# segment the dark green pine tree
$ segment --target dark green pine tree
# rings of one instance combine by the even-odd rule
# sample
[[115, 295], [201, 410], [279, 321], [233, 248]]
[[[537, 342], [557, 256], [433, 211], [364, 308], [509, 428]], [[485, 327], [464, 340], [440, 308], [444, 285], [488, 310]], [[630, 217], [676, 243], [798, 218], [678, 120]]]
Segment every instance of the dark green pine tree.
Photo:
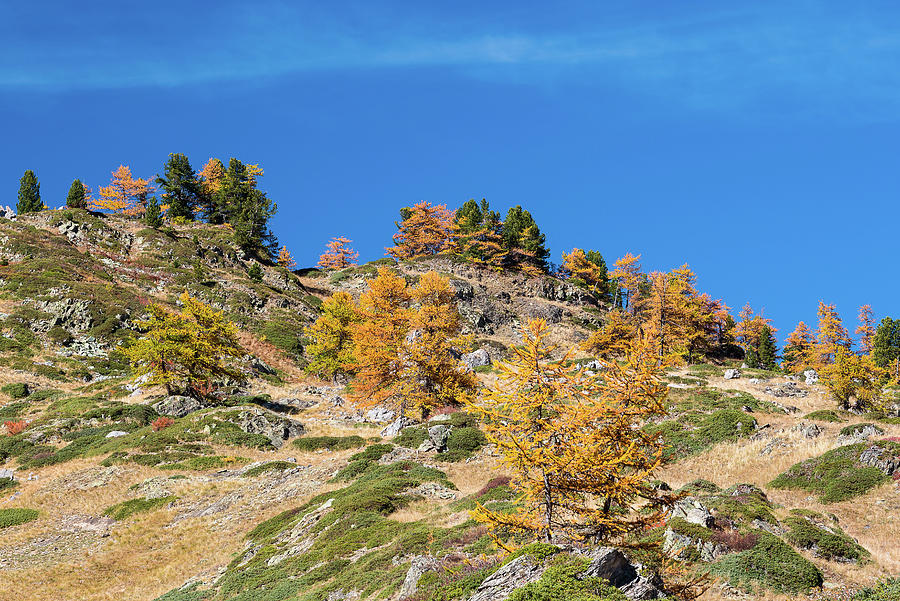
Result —
[[87, 202], [85, 196], [84, 184], [78, 179], [74, 179], [67, 194], [66, 205], [68, 208], [83, 209], [87, 208]]
[[275, 257], [277, 252], [277, 239], [268, 226], [268, 222], [277, 211], [277, 205], [269, 199], [263, 191], [257, 189], [255, 182], [250, 177], [246, 167], [239, 159], [231, 158], [222, 186], [217, 195], [217, 204], [226, 222], [233, 227], [236, 242], [241, 248], [262, 258], [271, 259]]
[[20, 181], [20, 186], [18, 194], [17, 213], [25, 213], [38, 212], [42, 210], [43, 206], [40, 195], [40, 185], [33, 170], [26, 170]]
[[773, 370], [777, 368], [777, 347], [775, 338], [770, 328], [766, 325], [761, 332], [757, 356], [758, 367], [762, 369]]
[[885, 317], [876, 328], [872, 343], [872, 358], [876, 365], [880, 367], [889, 369], [894, 376], [898, 375], [898, 359], [900, 359], [900, 319], [895, 320], [890, 317]]
[[454, 218], [456, 229], [456, 244], [460, 254], [464, 257], [478, 261], [487, 261], [501, 252], [502, 242], [500, 236], [502, 224], [499, 213], [490, 209], [488, 201], [483, 198], [480, 202], [470, 199], [463, 204], [456, 212]]
[[197, 175], [191, 166], [186, 155], [178, 153], [169, 154], [169, 158], [164, 168], [164, 176], [158, 176], [156, 180], [163, 192], [162, 196], [164, 203], [168, 205], [168, 214], [170, 218], [181, 217], [193, 221], [195, 208], [199, 207], [201, 191]]
[[147, 226], [156, 229], [160, 228], [163, 224], [163, 216], [157, 200], [155, 196], [151, 196], [147, 201], [143, 220]]
[[519, 205], [509, 209], [502, 228], [502, 245], [508, 252], [508, 259], [511, 267], [516, 268], [531, 267], [543, 272], [548, 271], [547, 259], [550, 254], [545, 245], [545, 235], [541, 233], [535, 221], [529, 211], [525, 210]]

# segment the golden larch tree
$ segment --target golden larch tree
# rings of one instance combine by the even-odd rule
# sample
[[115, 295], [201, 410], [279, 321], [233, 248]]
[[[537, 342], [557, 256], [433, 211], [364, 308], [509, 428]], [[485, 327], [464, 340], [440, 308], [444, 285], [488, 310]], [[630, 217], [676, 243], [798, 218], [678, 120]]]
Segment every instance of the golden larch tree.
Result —
[[843, 326], [841, 318], [834, 304], [827, 304], [820, 300], [817, 312], [818, 318], [818, 327], [816, 331], [816, 339], [814, 360], [817, 367], [822, 367], [833, 362], [837, 356], [840, 349], [851, 350], [851, 341], [847, 329]]
[[747, 354], [758, 351], [766, 326], [773, 334], [779, 330], [772, 325], [772, 320], [763, 316], [762, 311], [756, 315], [750, 304], [746, 303], [739, 313], [739, 320], [736, 325], [735, 329], [735, 333], [737, 340]]
[[147, 316], [135, 323], [143, 334], [124, 347], [124, 352], [130, 361], [134, 378], [148, 377], [146, 385], [164, 385], [168, 392], [187, 392], [200, 397], [217, 379], [229, 379], [243, 382], [248, 377], [236, 362], [246, 354], [237, 339], [238, 333], [236, 326], [225, 318], [223, 312], [214, 309], [184, 292], [179, 299], [183, 305], [179, 313], [172, 312], [157, 304], [147, 306]]
[[407, 259], [438, 254], [452, 248], [453, 244], [454, 220], [454, 212], [447, 209], [446, 205], [432, 205], [424, 200], [405, 211], [403, 220], [398, 225], [399, 230], [393, 237], [395, 246], [385, 248], [388, 254], [397, 259]]
[[344, 237], [331, 238], [333, 239], [327, 244], [327, 251], [320, 256], [318, 263], [319, 267], [327, 269], [344, 269], [356, 264], [359, 254], [348, 245], [353, 241]]
[[581, 349], [595, 357], [605, 360], [612, 360], [622, 357], [631, 346], [634, 338], [638, 335], [639, 327], [636, 319], [621, 309], [613, 309], [607, 315], [606, 321], [601, 328], [594, 331], [581, 344]]
[[847, 410], [851, 409], [858, 410], [880, 408], [882, 391], [881, 382], [887, 375], [886, 370], [877, 366], [868, 355], [859, 356], [853, 353], [845, 346], [837, 345], [833, 361], [821, 368], [819, 372], [822, 384], [829, 390], [833, 399], [839, 403], [840, 408]]
[[293, 271], [296, 267], [296, 263], [293, 258], [291, 254], [285, 245], [283, 245], [278, 254], [277, 259], [277, 264], [285, 269], [289, 271]]
[[640, 261], [641, 255], [632, 255], [629, 251], [625, 256], [615, 261], [614, 268], [609, 274], [611, 279], [616, 282], [616, 289], [614, 301], [614, 306], [621, 305], [634, 315], [637, 309], [637, 300], [639, 293], [639, 287], [643, 279]]
[[[657, 523], [664, 514], [648, 481], [662, 460], [663, 442], [639, 427], [646, 419], [665, 415], [666, 386], [660, 382], [655, 353], [645, 341], [637, 340], [621, 361], [606, 362], [602, 371], [590, 376], [569, 361], [569, 353], [557, 360], [551, 358], [555, 348], [546, 341], [549, 331], [545, 320], [532, 320], [523, 333], [523, 345], [514, 349], [511, 361], [500, 364], [500, 384], [471, 405], [469, 410], [484, 420], [487, 435], [515, 475], [511, 485], [520, 493], [518, 510], [512, 513], [497, 512], [479, 504], [472, 516], [485, 523], [499, 541], [498, 533], [521, 533], [549, 542], [586, 538], [619, 543], [628, 534]], [[634, 510], [638, 501], [652, 501], [640, 511]]]
[[383, 403], [395, 406], [401, 415], [408, 416], [416, 412], [425, 415], [432, 408], [462, 401], [475, 386], [474, 376], [465, 372], [456, 356], [463, 342], [460, 338], [460, 319], [448, 280], [433, 272], [425, 273], [414, 288], [409, 288], [404, 278], [396, 275], [386, 266], [369, 283], [369, 289], [360, 296], [358, 308], [361, 321], [353, 327], [356, 379], [354, 383], [354, 400], [362, 407]]
[[864, 355], [870, 355], [872, 351], [872, 344], [875, 333], [875, 320], [874, 313], [870, 305], [866, 304], [860, 307], [858, 316], [859, 324], [854, 333], [860, 337], [859, 346], [860, 344], [860, 353]]
[[133, 177], [130, 167], [121, 164], [112, 174], [112, 178], [110, 186], [98, 188], [99, 192], [99, 198], [91, 200], [89, 207], [93, 210], [102, 210], [135, 215], [141, 214], [145, 207], [147, 196], [155, 190], [148, 180]]
[[213, 195], [221, 188], [225, 178], [226, 172], [224, 165], [220, 159], [211, 157], [198, 174], [198, 179], [200, 180], [202, 188], [205, 194], [209, 195]]
[[305, 336], [311, 341], [305, 348], [309, 361], [305, 370], [318, 376], [331, 378], [340, 373], [351, 373], [355, 361], [352, 328], [359, 322], [360, 318], [352, 298], [347, 292], [340, 291], [335, 293], [322, 304], [321, 313], [315, 322], [304, 331]]
[[782, 367], [786, 370], [794, 372], [798, 372], [811, 367], [814, 362], [814, 353], [815, 339], [811, 330], [803, 321], [800, 321], [794, 331], [789, 335], [785, 341], [782, 356]]
[[588, 260], [587, 255], [583, 249], [577, 248], [573, 248], [570, 254], [562, 253], [563, 265], [563, 270], [569, 273], [572, 277], [582, 281], [587, 284], [591, 291], [596, 294], [606, 292], [605, 288], [606, 280], [606, 273], [604, 268]]

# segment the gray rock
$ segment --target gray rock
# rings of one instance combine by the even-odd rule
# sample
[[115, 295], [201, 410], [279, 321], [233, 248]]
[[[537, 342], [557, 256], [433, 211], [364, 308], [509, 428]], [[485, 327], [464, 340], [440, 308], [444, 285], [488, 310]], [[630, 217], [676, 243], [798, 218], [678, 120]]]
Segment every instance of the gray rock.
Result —
[[412, 419], [404, 417], [399, 417], [380, 432], [380, 435], [384, 438], [397, 436], [403, 428], [410, 426], [416, 423]]
[[529, 584], [539, 579], [545, 570], [543, 566], [530, 556], [524, 555], [508, 563], [483, 581], [474, 594], [470, 597], [468, 601], [502, 601], [508, 598], [512, 592]]
[[603, 547], [587, 554], [592, 560], [582, 577], [592, 576], [606, 579], [630, 599], [637, 601], [642, 601], [666, 596], [662, 581], [658, 575], [647, 570], [640, 564], [632, 564], [625, 554], [617, 549], [609, 547]]
[[766, 387], [765, 392], [779, 398], [804, 398], [810, 393], [806, 390], [801, 388], [795, 383], [789, 381], [779, 387]]
[[303, 424], [295, 420], [279, 416], [271, 412], [258, 408], [244, 408], [235, 417], [229, 419], [245, 432], [253, 434], [260, 434], [269, 438], [275, 448], [280, 448], [288, 438], [302, 435], [305, 431]]
[[741, 377], [741, 373], [739, 369], [726, 369], [723, 376], [725, 380], [738, 379]]
[[417, 593], [418, 587], [418, 583], [422, 576], [429, 571], [435, 570], [438, 566], [438, 562], [434, 557], [424, 556], [415, 556], [412, 560], [403, 583], [399, 591], [399, 598], [404, 599]]
[[799, 432], [806, 438], [813, 439], [821, 435], [822, 429], [818, 425], [809, 423], [802, 422], [790, 428], [792, 432]]
[[714, 518], [707, 508], [702, 505], [699, 501], [692, 497], [686, 497], [675, 504], [672, 511], [672, 517], [680, 517], [686, 521], [695, 524], [708, 528], [714, 524]]
[[262, 360], [254, 356], [250, 358], [250, 365], [252, 369], [258, 373], [273, 375], [277, 373], [275, 369], [270, 366]]
[[377, 406], [368, 410], [365, 415], [365, 421], [373, 423], [389, 423], [396, 419], [396, 413], [393, 411], [381, 406]]
[[128, 432], [117, 430], [113, 430], [108, 433], [105, 438], [114, 438], [118, 437], [127, 436]]
[[4, 218], [13, 221], [17, 220], [17, 215], [14, 209], [9, 206], [0, 206], [0, 218]]
[[446, 450], [446, 445], [452, 428], [446, 425], [438, 424], [428, 428], [428, 436], [429, 440], [437, 451], [442, 452]]
[[900, 458], [895, 456], [887, 450], [877, 445], [872, 445], [864, 450], [860, 455], [859, 460], [861, 464], [876, 468], [886, 475], [891, 476], [900, 469]]
[[15, 480], [15, 470], [10, 468], [2, 468], [0, 471], [0, 479], [6, 479]]
[[201, 402], [192, 397], [177, 395], [171, 395], [158, 402], [150, 406], [161, 415], [172, 416], [178, 418], [183, 417], [202, 408]]
[[803, 372], [805, 379], [805, 383], [808, 385], [812, 385], [818, 383], [819, 379], [819, 376], [816, 370], [812, 369], [808, 369]]
[[470, 353], [464, 354], [461, 358], [462, 363], [472, 372], [477, 367], [486, 366], [491, 364], [491, 360], [489, 354], [485, 349], [481, 348]]
[[845, 435], [839, 435], [837, 439], [838, 444], [842, 446], [866, 441], [872, 436], [884, 434], [884, 430], [871, 424], [868, 424], [855, 430], [851, 434]]
[[728, 552], [728, 547], [719, 543], [692, 538], [684, 534], [676, 532], [669, 528], [665, 531], [663, 547], [663, 552], [677, 556], [683, 550], [689, 548], [695, 548], [699, 554], [701, 561], [708, 562], [713, 561], [720, 556]]

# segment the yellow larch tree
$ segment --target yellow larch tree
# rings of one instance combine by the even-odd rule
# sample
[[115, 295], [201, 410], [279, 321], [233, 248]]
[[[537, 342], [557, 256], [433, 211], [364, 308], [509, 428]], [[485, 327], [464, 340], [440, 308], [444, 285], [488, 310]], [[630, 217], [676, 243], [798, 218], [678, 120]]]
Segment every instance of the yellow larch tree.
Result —
[[639, 287], [644, 278], [641, 270], [640, 259], [641, 255], [632, 255], [629, 251], [625, 256], [615, 261], [614, 268], [609, 274], [611, 279], [616, 282], [616, 289], [614, 301], [614, 306], [622, 306], [634, 315], [637, 309], [637, 301], [639, 293]]
[[278, 254], [277, 259], [277, 264], [290, 272], [296, 268], [296, 263], [293, 258], [291, 254], [285, 245], [283, 245]]
[[426, 414], [435, 407], [461, 401], [475, 386], [474, 377], [464, 371], [456, 355], [462, 345], [459, 316], [448, 280], [433, 272], [425, 273], [414, 288], [409, 288], [404, 278], [394, 274], [391, 269], [383, 266], [369, 284], [369, 289], [360, 296], [358, 307], [360, 320], [353, 328], [356, 378], [354, 382], [353, 400], [360, 406], [366, 407], [381, 403], [393, 405], [401, 415]]
[[352, 298], [347, 292], [338, 291], [322, 303], [321, 313], [314, 323], [304, 330], [304, 334], [311, 342], [304, 348], [309, 360], [305, 370], [322, 377], [334, 378], [338, 373], [352, 373], [354, 363], [353, 326], [361, 321]]
[[740, 320], [736, 323], [735, 334], [738, 342], [743, 348], [747, 356], [753, 353], [758, 352], [763, 335], [767, 326], [773, 334], [779, 330], [773, 326], [772, 320], [763, 316], [762, 311], [756, 315], [750, 304], [746, 303], [739, 313]]
[[438, 254], [452, 248], [453, 244], [454, 220], [454, 212], [447, 209], [446, 205], [432, 205], [427, 202], [423, 201], [401, 212], [404, 218], [398, 225], [399, 230], [393, 237], [395, 246], [385, 248], [388, 254], [397, 259], [407, 259]]
[[580, 345], [581, 349], [595, 357], [605, 360], [612, 360], [623, 356], [631, 346], [634, 338], [638, 334], [639, 326], [636, 319], [621, 309], [613, 309], [607, 314], [606, 321], [602, 327], [593, 332]]
[[146, 202], [147, 196], [155, 190], [148, 180], [133, 177], [130, 167], [121, 164], [112, 174], [112, 178], [110, 186], [98, 188], [100, 197], [90, 201], [89, 208], [93, 210], [100, 210], [126, 213], [124, 214], [138, 215], [143, 212]]
[[829, 390], [833, 399], [839, 403], [840, 408], [847, 410], [878, 409], [880, 406], [882, 391], [881, 383], [887, 375], [887, 371], [877, 366], [868, 355], [859, 356], [851, 352], [846, 346], [836, 344], [833, 361], [823, 366], [819, 371], [822, 384]]
[[870, 305], [865, 304], [860, 307], [858, 316], [859, 324], [854, 333], [860, 337], [859, 346], [860, 344], [860, 353], [864, 355], [870, 355], [872, 351], [872, 344], [875, 333], [875, 320], [874, 313]]
[[203, 190], [205, 194], [210, 195], [215, 194], [221, 187], [225, 178], [226, 170], [221, 160], [217, 158], [210, 158], [199, 173], [197, 174]]
[[339, 270], [355, 265], [360, 253], [354, 251], [349, 245], [353, 241], [345, 237], [332, 238], [332, 239], [327, 245], [327, 251], [320, 256], [318, 266], [322, 268]]
[[[551, 359], [555, 348], [546, 341], [549, 331], [545, 320], [532, 320], [523, 333], [523, 345], [514, 349], [511, 361], [501, 364], [499, 385], [471, 404], [469, 410], [483, 419], [488, 436], [515, 475], [511, 485], [520, 493], [518, 510], [512, 513], [497, 512], [479, 504], [472, 516], [486, 524], [501, 545], [503, 534], [521, 533], [548, 542], [584, 539], [621, 543], [626, 535], [658, 522], [664, 514], [648, 481], [662, 460], [663, 443], [657, 436], [648, 434], [639, 427], [647, 418], [664, 415], [665, 385], [659, 381], [660, 373], [653, 348], [641, 339], [627, 350], [623, 361], [605, 362], [602, 371], [591, 376], [571, 364], [568, 354], [559, 359]], [[633, 509], [640, 500], [652, 501], [639, 512]]]
[[585, 250], [578, 248], [575, 248], [569, 253], [562, 252], [563, 265], [561, 267], [573, 277], [585, 283], [593, 293], [598, 294], [605, 293], [607, 275], [605, 267], [589, 260]]
[[798, 372], [811, 367], [814, 362], [814, 351], [815, 339], [811, 330], [803, 321], [800, 321], [794, 331], [789, 335], [785, 341], [782, 356], [782, 367], [786, 370], [793, 372]]
[[217, 379], [246, 380], [246, 374], [235, 362], [246, 354], [238, 341], [238, 328], [225, 318], [223, 314], [184, 292], [179, 299], [183, 305], [179, 313], [172, 312], [157, 304], [147, 306], [147, 317], [135, 322], [142, 335], [124, 347], [124, 352], [130, 361], [134, 378], [148, 377], [145, 384], [165, 386], [167, 392], [186, 392], [199, 396]]
[[837, 356], [840, 349], [851, 350], [851, 341], [847, 329], [843, 326], [841, 318], [834, 304], [827, 304], [820, 300], [817, 312], [818, 318], [818, 327], [816, 331], [816, 341], [814, 349], [814, 359], [816, 367], [820, 368], [832, 363]]

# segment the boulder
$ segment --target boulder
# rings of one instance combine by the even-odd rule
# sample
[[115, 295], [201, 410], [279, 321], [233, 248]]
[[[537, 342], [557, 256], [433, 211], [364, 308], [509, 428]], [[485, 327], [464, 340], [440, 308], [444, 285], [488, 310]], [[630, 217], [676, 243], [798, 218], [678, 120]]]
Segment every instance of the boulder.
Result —
[[895, 456], [887, 450], [877, 445], [868, 446], [860, 455], [859, 460], [861, 464], [876, 468], [886, 475], [891, 476], [900, 469], [900, 458]]
[[676, 532], [669, 527], [665, 532], [663, 546], [663, 552], [676, 556], [684, 549], [693, 548], [697, 550], [700, 560], [706, 562], [710, 562], [727, 553], [729, 549], [725, 545], [711, 541], [707, 541], [700, 539], [695, 539], [685, 534]]
[[427, 556], [415, 556], [412, 560], [403, 583], [399, 592], [399, 598], [402, 599], [415, 595], [418, 589], [418, 582], [424, 574], [437, 568], [438, 562], [435, 558]]
[[809, 423], [802, 422], [790, 428], [792, 432], [799, 432], [806, 438], [811, 439], [816, 438], [821, 435], [822, 429], [818, 425]]
[[365, 421], [373, 423], [388, 423], [393, 421], [396, 417], [396, 413], [393, 411], [381, 406], [377, 406], [368, 410], [365, 415]]
[[803, 372], [805, 379], [805, 383], [808, 385], [812, 385], [818, 383], [819, 379], [819, 376], [816, 370], [812, 369], [808, 369]]
[[640, 564], [632, 564], [625, 554], [617, 549], [609, 547], [603, 547], [588, 554], [591, 558], [591, 562], [582, 576], [603, 578], [609, 581], [611, 585], [615, 586], [627, 597], [635, 601], [642, 601], [666, 596], [661, 577], [647, 570]]
[[810, 393], [806, 390], [799, 387], [796, 383], [789, 381], [779, 387], [766, 387], [765, 392], [779, 398], [804, 398]]
[[490, 365], [491, 361], [489, 354], [485, 349], [481, 348], [469, 353], [462, 355], [461, 360], [464, 365], [471, 371], [478, 367]]
[[708, 528], [714, 524], [714, 518], [707, 508], [703, 506], [700, 502], [692, 497], [686, 497], [675, 504], [672, 511], [672, 517], [681, 517], [687, 522], [699, 525]]
[[305, 429], [302, 423], [293, 419], [282, 417], [259, 408], [244, 408], [234, 417], [229, 420], [234, 423], [245, 432], [253, 434], [260, 434], [268, 438], [275, 448], [280, 448], [287, 439], [303, 434]]
[[446, 425], [438, 424], [428, 428], [428, 438], [438, 452], [442, 452], [446, 450], [446, 445], [452, 428]]
[[150, 406], [159, 414], [179, 418], [189, 414], [202, 408], [201, 403], [196, 399], [192, 397], [177, 395], [171, 395]]
[[529, 555], [523, 555], [508, 563], [483, 581], [474, 594], [470, 597], [468, 601], [502, 601], [508, 598], [512, 592], [529, 584], [539, 579], [545, 570], [544, 566]]
[[402, 429], [415, 424], [416, 422], [412, 419], [401, 416], [391, 423], [380, 432], [380, 435], [384, 438], [394, 437], [399, 434]]
[[114, 438], [118, 437], [127, 436], [128, 432], [117, 430], [113, 430], [108, 433], [105, 438]]
[[15, 221], [17, 217], [15, 210], [9, 206], [0, 206], [0, 218], [3, 218]]
[[739, 369], [726, 369], [723, 376], [725, 380], [738, 379], [741, 377], [741, 373]]

